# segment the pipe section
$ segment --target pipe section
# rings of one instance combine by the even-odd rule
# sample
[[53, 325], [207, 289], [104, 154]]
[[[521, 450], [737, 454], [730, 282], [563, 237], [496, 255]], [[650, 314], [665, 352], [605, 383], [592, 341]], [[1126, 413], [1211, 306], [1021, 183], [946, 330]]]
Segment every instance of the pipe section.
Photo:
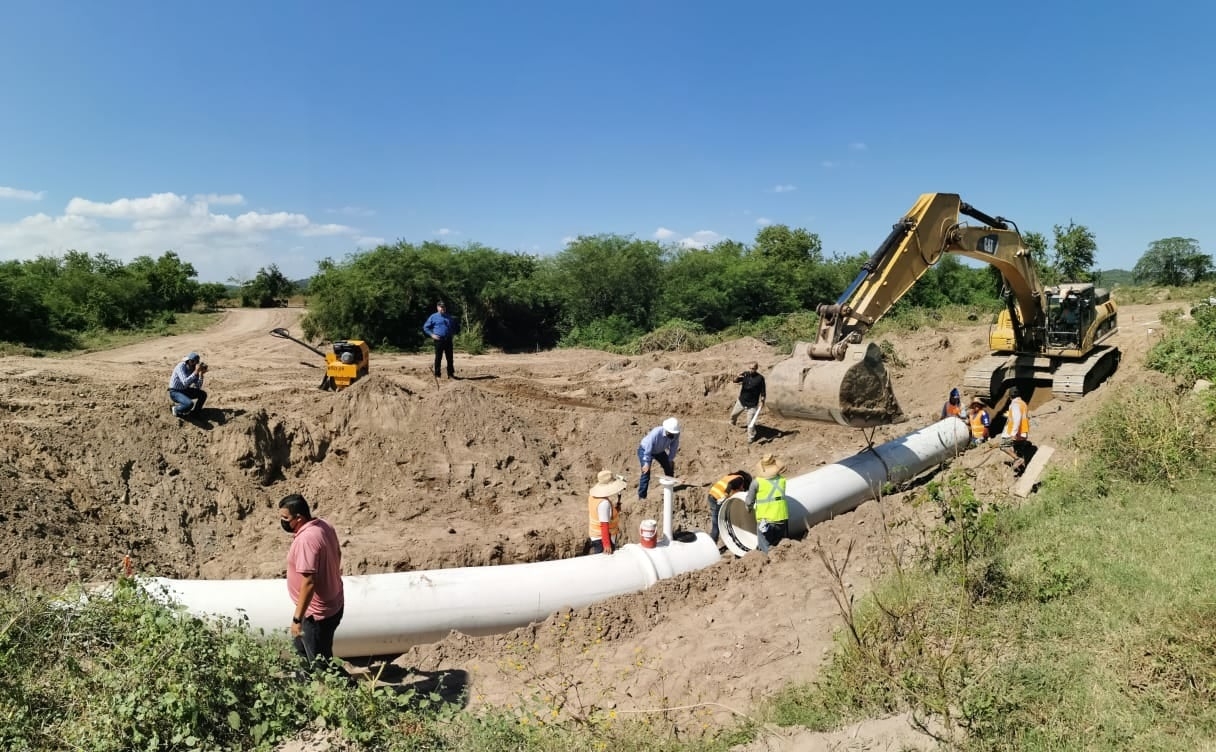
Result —
[[[453, 630], [474, 636], [500, 633], [541, 620], [562, 609], [587, 606], [614, 596], [642, 591], [660, 580], [713, 565], [721, 559], [716, 543], [700, 531], [691, 542], [666, 543], [650, 550], [633, 543], [621, 547], [612, 555], [596, 555], [534, 563], [350, 576], [344, 577], [345, 613], [335, 637], [334, 654], [349, 657], [400, 653], [414, 645], [437, 641]], [[253, 629], [286, 633], [291, 617], [291, 603], [284, 580], [178, 580], [162, 578], [140, 578], [143, 589], [166, 602], [177, 602], [195, 616], [246, 620]]]
[[[958, 455], [968, 447], [970, 432], [966, 422], [950, 417], [914, 432], [799, 476], [787, 480], [787, 502], [790, 514], [789, 535], [798, 535], [818, 523], [853, 509], [866, 501], [877, 497], [885, 484], [898, 484], [910, 479], [930, 468]], [[726, 499], [719, 511], [719, 525], [725, 545], [739, 557], [756, 548], [756, 526], [754, 516], [746, 507], [743, 492]]]
[[659, 482], [662, 488], [663, 507], [662, 512], [662, 540], [669, 542], [674, 541], [673, 519], [674, 497], [674, 487], [679, 481], [675, 478], [664, 475], [659, 478]]

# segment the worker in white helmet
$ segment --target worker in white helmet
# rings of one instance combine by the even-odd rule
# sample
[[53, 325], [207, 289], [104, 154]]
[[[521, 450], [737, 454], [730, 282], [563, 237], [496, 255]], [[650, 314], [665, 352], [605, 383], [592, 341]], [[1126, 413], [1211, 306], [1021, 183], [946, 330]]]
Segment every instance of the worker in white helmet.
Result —
[[647, 498], [650, 479], [651, 462], [657, 461], [667, 476], [674, 476], [674, 461], [679, 448], [681, 425], [676, 417], [668, 417], [661, 425], [654, 428], [643, 438], [637, 450], [640, 467], [640, 475], [638, 489], [638, 500]]

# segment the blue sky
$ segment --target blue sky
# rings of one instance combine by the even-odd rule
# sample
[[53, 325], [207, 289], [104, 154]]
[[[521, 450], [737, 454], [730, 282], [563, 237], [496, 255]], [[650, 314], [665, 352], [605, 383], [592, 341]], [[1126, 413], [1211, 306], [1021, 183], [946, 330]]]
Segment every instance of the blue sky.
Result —
[[209, 282], [249, 276], [272, 262], [292, 277], [310, 276], [322, 257], [340, 258], [384, 240], [477, 242], [505, 250], [549, 255], [576, 235], [611, 232], [693, 246], [726, 237], [749, 242], [765, 222], [799, 225], [819, 234], [828, 253], [870, 251], [922, 192], [955, 192], [980, 209], [1049, 235], [1053, 224], [1085, 223], [1098, 237], [1098, 266], [1130, 268], [1154, 238], [1194, 236], [1209, 254], [1216, 248], [1214, 109], [1216, 3], [1036, 2], [942, 6], [901, 3], [506, 2], [70, 2], [9, 0], [0, 12], [0, 260], [77, 250], [127, 259], [175, 249]]

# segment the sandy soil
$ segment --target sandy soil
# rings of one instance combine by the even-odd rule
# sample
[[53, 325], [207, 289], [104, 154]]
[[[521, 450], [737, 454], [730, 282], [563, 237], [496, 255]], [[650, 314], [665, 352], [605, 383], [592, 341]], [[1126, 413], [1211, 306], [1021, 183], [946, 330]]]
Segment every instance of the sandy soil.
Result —
[[[186, 578], [281, 577], [288, 540], [278, 529], [276, 503], [286, 493], [301, 492], [339, 529], [348, 574], [518, 562], [574, 556], [584, 545], [586, 491], [601, 466], [637, 477], [635, 449], [643, 433], [671, 414], [686, 426], [676, 472], [689, 484], [677, 492], [677, 528], [705, 526], [704, 488], [732, 468], [752, 469], [761, 453], [775, 452], [788, 462], [791, 477], [864, 448], [861, 431], [761, 417], [760, 441], [753, 445], [726, 419], [737, 392], [729, 380], [753, 359], [765, 370], [781, 358], [759, 340], [741, 339], [697, 353], [626, 357], [585, 350], [456, 357], [460, 380], [432, 379], [429, 355], [373, 355], [371, 376], [338, 393], [318, 391], [324, 361], [297, 344], [267, 336], [274, 326], [298, 330], [299, 309], [231, 310], [209, 331], [64, 359], [3, 357], [0, 363], [0, 582], [57, 586], [74, 579], [109, 579], [128, 553], [141, 571]], [[504, 635], [474, 639], [457, 634], [397, 657], [385, 678], [418, 685], [447, 670], [463, 678], [471, 702], [530, 706], [557, 697], [572, 716], [600, 707], [626, 714], [681, 707], [660, 717], [686, 731], [752, 711], [754, 702], [789, 682], [812, 679], [828, 651], [838, 617], [816, 544], [838, 556], [854, 542], [846, 584], [862, 591], [891, 556], [883, 524], [908, 512], [897, 494], [816, 527], [804, 540], [783, 543], [771, 556], [725, 557], [714, 567]], [[930, 423], [969, 362], [985, 354], [986, 326], [945, 331], [921, 330], [892, 340], [905, 366], [894, 370], [896, 391], [911, 422], [878, 430], [878, 442]], [[165, 389], [173, 364], [194, 349], [210, 364], [206, 420], [194, 424], [173, 419]], [[1078, 403], [1058, 403], [1036, 394], [1034, 440], [1058, 447], [1053, 463], [1075, 461], [1062, 438], [1110, 392], [1105, 387]], [[1111, 384], [1142, 378], [1141, 363], [1163, 304], [1121, 309], [1123, 363]], [[963, 456], [984, 494], [1006, 496], [1013, 480], [999, 453], [982, 449]], [[639, 519], [659, 517], [660, 493], [638, 506], [627, 491], [624, 529], [635, 538]]]

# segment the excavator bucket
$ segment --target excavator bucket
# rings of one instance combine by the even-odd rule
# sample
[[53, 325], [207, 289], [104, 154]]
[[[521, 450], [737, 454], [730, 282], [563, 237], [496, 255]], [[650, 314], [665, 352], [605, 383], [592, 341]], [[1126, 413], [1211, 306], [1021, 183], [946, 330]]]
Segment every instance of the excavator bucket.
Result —
[[890, 378], [884, 366], [881, 350], [873, 343], [851, 347], [843, 360], [813, 360], [809, 354], [810, 343], [797, 342], [791, 356], [776, 365], [767, 378], [766, 406], [786, 418], [830, 422], [849, 427], [862, 428], [899, 423], [907, 420], [895, 397]]

